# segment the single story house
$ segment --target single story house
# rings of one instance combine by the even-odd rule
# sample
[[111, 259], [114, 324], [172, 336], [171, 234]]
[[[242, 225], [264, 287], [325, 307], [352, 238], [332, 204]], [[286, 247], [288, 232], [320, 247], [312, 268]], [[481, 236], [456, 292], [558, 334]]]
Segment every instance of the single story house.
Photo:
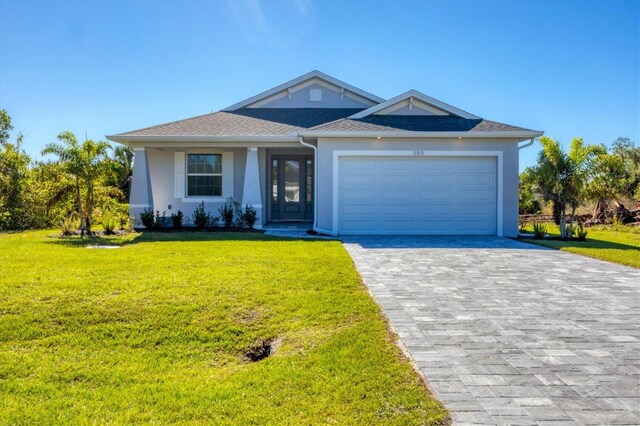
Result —
[[172, 213], [181, 210], [188, 218], [201, 201], [214, 215], [229, 197], [258, 210], [258, 227], [278, 222], [306, 222], [318, 232], [333, 235], [373, 234], [478, 235], [516, 236], [518, 229], [518, 183], [519, 143], [541, 136], [541, 132], [487, 120], [413, 90], [386, 100], [318, 71], [313, 71], [214, 113], [108, 136], [109, 140], [124, 144], [133, 149], [135, 157], [130, 203], [131, 214], [137, 217], [146, 208]]

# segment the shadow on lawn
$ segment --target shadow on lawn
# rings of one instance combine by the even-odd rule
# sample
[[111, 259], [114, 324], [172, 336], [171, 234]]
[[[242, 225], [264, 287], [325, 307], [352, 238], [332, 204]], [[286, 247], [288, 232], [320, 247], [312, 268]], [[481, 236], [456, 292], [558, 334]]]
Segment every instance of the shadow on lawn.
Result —
[[544, 240], [522, 239], [522, 241], [532, 244], [556, 249], [567, 248], [600, 249], [632, 250], [640, 250], [640, 247], [626, 244], [602, 240], [587, 238], [587, 241], [565, 240]]
[[86, 236], [82, 239], [78, 236], [61, 237], [59, 236], [51, 236], [46, 242], [70, 247], [85, 248], [91, 246], [118, 246], [123, 247], [140, 243], [159, 242], [199, 242], [222, 241], [250, 241], [273, 242], [308, 242], [327, 241], [325, 240], [310, 238], [295, 238], [265, 235], [258, 232], [231, 232], [217, 231], [213, 232], [189, 231], [183, 231], [179, 232], [144, 232], [122, 236]]

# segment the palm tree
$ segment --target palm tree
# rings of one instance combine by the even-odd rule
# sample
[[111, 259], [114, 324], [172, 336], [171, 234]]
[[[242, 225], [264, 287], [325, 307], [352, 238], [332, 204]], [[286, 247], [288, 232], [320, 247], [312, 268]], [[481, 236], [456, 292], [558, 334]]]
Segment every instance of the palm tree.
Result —
[[567, 233], [566, 222], [566, 206], [572, 207], [570, 231], [572, 227], [576, 208], [584, 201], [586, 185], [589, 179], [592, 161], [605, 148], [600, 145], [584, 145], [582, 138], [573, 138], [568, 155], [563, 151], [558, 141], [548, 137], [544, 137], [539, 140], [544, 150], [540, 152], [537, 165], [533, 169], [533, 174], [539, 190], [542, 194], [544, 199], [552, 202], [554, 221], [560, 226], [561, 239], [571, 235]]
[[82, 210], [81, 191], [81, 186], [80, 181], [82, 173], [82, 162], [81, 147], [75, 135], [71, 131], [66, 131], [59, 134], [56, 138], [62, 143], [50, 143], [45, 146], [42, 151], [42, 155], [54, 155], [58, 157], [58, 161], [61, 165], [64, 171], [68, 173], [74, 177], [75, 185], [77, 212], [80, 216]]
[[130, 193], [130, 189], [133, 170], [133, 160], [134, 156], [133, 152], [130, 148], [123, 146], [118, 146], [113, 149], [113, 170], [116, 176], [118, 188], [122, 191], [125, 202], [128, 202]]
[[108, 150], [112, 147], [105, 141], [100, 141], [86, 140], [82, 145], [82, 150], [84, 171], [83, 176], [87, 187], [86, 200], [85, 225], [88, 233], [91, 233], [91, 227], [93, 211], [95, 206], [95, 186], [98, 179], [107, 171], [108, 163], [106, 162]]
[[[108, 142], [87, 140], [80, 144], [74, 134], [68, 130], [58, 135], [58, 140], [62, 143], [53, 143], [46, 145], [42, 151], [43, 155], [52, 154], [57, 156], [65, 171], [74, 176], [76, 190], [78, 210], [87, 233], [91, 233], [92, 216], [95, 205], [95, 189], [97, 181], [107, 169], [107, 152], [111, 148]], [[83, 204], [82, 189], [84, 189], [84, 207]]]

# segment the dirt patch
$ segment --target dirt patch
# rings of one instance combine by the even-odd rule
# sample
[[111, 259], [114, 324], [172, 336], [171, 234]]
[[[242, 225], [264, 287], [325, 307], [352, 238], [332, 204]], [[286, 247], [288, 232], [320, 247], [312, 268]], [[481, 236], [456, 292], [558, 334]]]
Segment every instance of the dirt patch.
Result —
[[251, 309], [244, 312], [235, 314], [234, 317], [235, 322], [242, 324], [252, 324], [256, 322], [260, 316], [260, 312], [256, 309]]
[[282, 338], [276, 338], [268, 339], [260, 341], [256, 344], [253, 345], [243, 352], [243, 358], [248, 362], [257, 362], [262, 360], [274, 354], [278, 349], [282, 342]]

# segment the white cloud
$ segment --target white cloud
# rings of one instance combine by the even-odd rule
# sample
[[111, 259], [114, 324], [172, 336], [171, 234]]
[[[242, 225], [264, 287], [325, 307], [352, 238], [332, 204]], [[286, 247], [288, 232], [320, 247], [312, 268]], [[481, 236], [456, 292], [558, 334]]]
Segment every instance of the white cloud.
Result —
[[307, 18], [311, 0], [266, 1], [256, 0], [227, 0], [227, 4], [232, 14], [233, 18], [245, 41], [256, 46], [274, 48], [286, 48], [297, 42], [305, 34], [309, 31], [309, 27]]

